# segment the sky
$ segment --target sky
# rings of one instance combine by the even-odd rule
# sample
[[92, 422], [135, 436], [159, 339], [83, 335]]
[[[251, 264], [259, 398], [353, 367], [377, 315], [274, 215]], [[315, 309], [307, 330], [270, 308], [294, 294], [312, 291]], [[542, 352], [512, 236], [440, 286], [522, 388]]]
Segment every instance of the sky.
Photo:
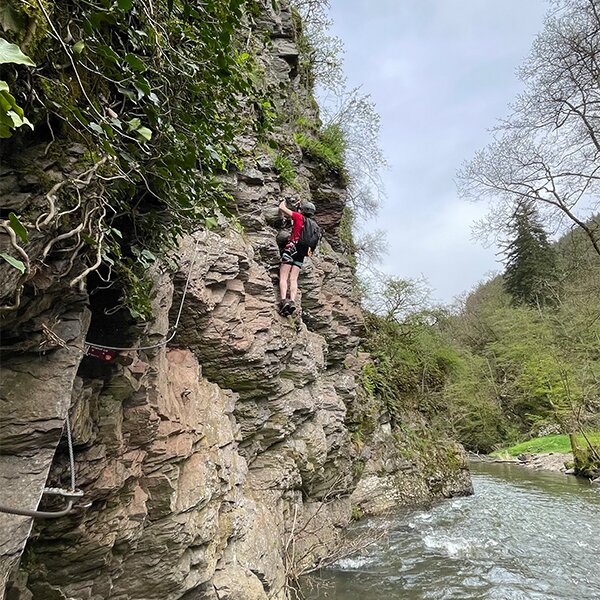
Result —
[[541, 31], [548, 2], [544, 0], [342, 0], [331, 0], [332, 35], [342, 38], [345, 47], [344, 70], [350, 88], [357, 86], [372, 98], [381, 117], [381, 146], [391, 166], [382, 174], [387, 197], [377, 217], [363, 226], [366, 230], [381, 229], [387, 232], [388, 253], [380, 267], [387, 273], [400, 278], [426, 278], [433, 291], [433, 299], [446, 303], [502, 268], [495, 248], [486, 248], [472, 236], [473, 223], [487, 214], [487, 205], [459, 199], [455, 182], [457, 170], [491, 139], [490, 128], [509, 111], [508, 105], [523, 88], [515, 72], [528, 54], [536, 34]]

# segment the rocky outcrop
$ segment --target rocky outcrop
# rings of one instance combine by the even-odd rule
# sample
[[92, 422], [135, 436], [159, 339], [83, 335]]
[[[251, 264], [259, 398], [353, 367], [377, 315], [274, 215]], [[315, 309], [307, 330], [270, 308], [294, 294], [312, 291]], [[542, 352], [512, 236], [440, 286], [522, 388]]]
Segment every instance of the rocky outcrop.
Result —
[[[288, 598], [288, 576], [330, 554], [356, 510], [369, 514], [467, 491], [470, 485], [459, 449], [453, 451], [454, 462], [408, 458], [381, 406], [367, 439], [356, 440], [355, 415], [364, 398], [359, 382], [365, 357], [358, 352], [364, 321], [355, 297], [352, 267], [342, 252], [338, 233], [345, 195], [341, 180], [314, 167], [283, 127], [273, 133], [298, 171], [295, 189], [281, 183], [272, 151], [250, 137], [239, 141], [245, 152], [243, 168], [223, 178], [223, 185], [235, 200], [237, 224], [225, 223], [182, 240], [174, 268], [163, 266], [154, 270], [153, 322], [141, 330], [103, 301], [102, 289], [83, 288], [76, 292], [40, 269], [41, 293], [28, 287], [20, 307], [6, 316], [3, 325], [12, 342], [10, 358], [3, 358], [3, 407], [0, 428], [0, 503], [37, 506], [44, 485], [65, 485], [68, 480], [68, 456], [65, 444], [59, 444], [66, 411], [71, 409], [77, 484], [86, 494], [71, 516], [55, 521], [37, 521], [31, 534], [32, 519], [0, 515], [2, 576], [11, 575], [6, 597], [13, 600], [281, 599]], [[283, 197], [313, 198], [325, 236], [319, 251], [301, 273], [300, 316], [281, 318], [276, 311], [278, 205]], [[278, 11], [270, 7], [258, 20], [260, 39], [269, 38], [260, 57], [272, 80], [283, 85], [285, 92], [277, 101], [282, 111], [292, 101], [312, 105], [298, 79], [298, 58], [290, 9], [284, 1]], [[123, 351], [111, 362], [81, 355], [90, 317], [85, 303], [90, 293], [91, 323], [88, 341], [143, 349]], [[20, 195], [25, 175], [15, 170], [4, 188]], [[28, 249], [34, 262], [45, 252], [42, 236]], [[34, 212], [39, 200], [33, 191], [27, 202]], [[66, 268], [48, 258], [48, 268]], [[28, 545], [16, 569], [27, 537]]]
[[[66, 413], [70, 405], [73, 385], [82, 354], [83, 341], [89, 321], [89, 315], [82, 302], [73, 303], [54, 310], [53, 339], [48, 340], [49, 345], [58, 338], [62, 346], [47, 354], [3, 353], [0, 386], [0, 404], [2, 408], [0, 419], [0, 505], [11, 508], [34, 510], [38, 505], [64, 425]], [[3, 589], [10, 571], [17, 565], [32, 528], [32, 519], [0, 512], [0, 589]], [[43, 313], [36, 316], [42, 319]]]
[[360, 515], [380, 514], [391, 511], [399, 506], [427, 504], [435, 499], [466, 495], [473, 493], [469, 474], [467, 457], [463, 449], [457, 444], [439, 441], [438, 445], [425, 454], [418, 452], [408, 444], [404, 446], [392, 432], [388, 426], [384, 426], [375, 433], [363, 455], [364, 459], [360, 479], [351, 496], [351, 502]]

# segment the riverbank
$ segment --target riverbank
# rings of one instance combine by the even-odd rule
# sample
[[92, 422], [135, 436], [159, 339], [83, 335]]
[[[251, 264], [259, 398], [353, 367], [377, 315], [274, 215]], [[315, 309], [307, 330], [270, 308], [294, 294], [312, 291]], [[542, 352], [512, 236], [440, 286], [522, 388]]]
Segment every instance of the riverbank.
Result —
[[520, 454], [517, 458], [515, 462], [523, 466], [537, 470], [546, 470], [568, 474], [574, 474], [573, 464], [574, 458], [572, 453], [558, 453], [548, 452], [550, 453], [532, 454]]
[[523, 453], [517, 456], [513, 456], [507, 453], [494, 453], [490, 455], [469, 455], [470, 461], [492, 463], [503, 463], [519, 465], [536, 470], [542, 470], [572, 474], [574, 473], [572, 466], [574, 458], [572, 453], [558, 453], [551, 452], [547, 453]]
[[[469, 455], [469, 461], [476, 462], [506, 464], [512, 464], [525, 467], [537, 471], [546, 471], [558, 473], [562, 473], [566, 475], [576, 475], [574, 467], [574, 458], [572, 453], [549, 453], [532, 454], [522, 454], [516, 457], [505, 454], [480, 455], [474, 454]], [[587, 477], [580, 475], [584, 479], [588, 479], [595, 484], [600, 485], [600, 476], [594, 478]]]
[[[498, 462], [513, 463], [537, 470], [545, 470], [570, 474], [575, 474], [575, 460], [571, 448], [571, 442], [568, 435], [546, 435], [519, 443], [513, 446], [497, 450], [485, 458], [486, 462]], [[585, 447], [590, 443], [600, 448], [600, 432], [589, 432], [584, 435], [577, 435], [577, 442], [581, 447]], [[594, 469], [588, 476], [593, 478]], [[599, 478], [595, 477], [597, 482]]]

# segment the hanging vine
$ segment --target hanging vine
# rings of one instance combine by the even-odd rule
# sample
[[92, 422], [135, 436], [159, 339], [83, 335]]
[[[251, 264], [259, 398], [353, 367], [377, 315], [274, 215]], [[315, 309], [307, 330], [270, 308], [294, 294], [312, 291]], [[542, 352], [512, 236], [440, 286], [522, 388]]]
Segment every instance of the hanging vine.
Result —
[[[83, 142], [87, 148], [80, 174], [52, 186], [45, 195], [46, 209], [28, 223], [19, 215], [25, 226], [42, 231], [48, 236], [41, 259], [69, 250], [72, 256], [61, 276], [69, 276], [71, 286], [79, 285], [90, 272], [104, 264], [127, 285], [141, 284], [148, 262], [175, 249], [179, 235], [204, 227], [215, 226], [218, 213], [228, 213], [230, 197], [220, 189], [216, 177], [239, 160], [235, 137], [256, 122], [248, 98], [253, 96], [257, 81], [254, 60], [245, 45], [258, 6], [255, 0], [207, 0], [201, 3], [184, 0], [10, 0], [0, 13], [0, 27], [7, 42], [18, 45], [34, 61], [26, 65], [11, 65], [2, 76], [36, 133], [16, 133], [10, 142], [17, 150], [27, 139], [44, 131], [49, 141], [46, 152], [57, 152], [64, 141]], [[148, 298], [142, 298], [131, 309], [135, 317], [148, 317]], [[75, 261], [76, 254], [85, 256], [86, 265]]]

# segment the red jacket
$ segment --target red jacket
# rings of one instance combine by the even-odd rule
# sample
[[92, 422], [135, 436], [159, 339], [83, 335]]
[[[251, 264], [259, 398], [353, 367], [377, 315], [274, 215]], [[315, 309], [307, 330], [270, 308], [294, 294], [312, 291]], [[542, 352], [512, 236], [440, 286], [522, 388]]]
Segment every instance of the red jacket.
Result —
[[301, 232], [303, 227], [304, 217], [301, 213], [296, 212], [292, 212], [291, 217], [293, 221], [292, 231], [288, 242], [297, 242], [300, 238]]

